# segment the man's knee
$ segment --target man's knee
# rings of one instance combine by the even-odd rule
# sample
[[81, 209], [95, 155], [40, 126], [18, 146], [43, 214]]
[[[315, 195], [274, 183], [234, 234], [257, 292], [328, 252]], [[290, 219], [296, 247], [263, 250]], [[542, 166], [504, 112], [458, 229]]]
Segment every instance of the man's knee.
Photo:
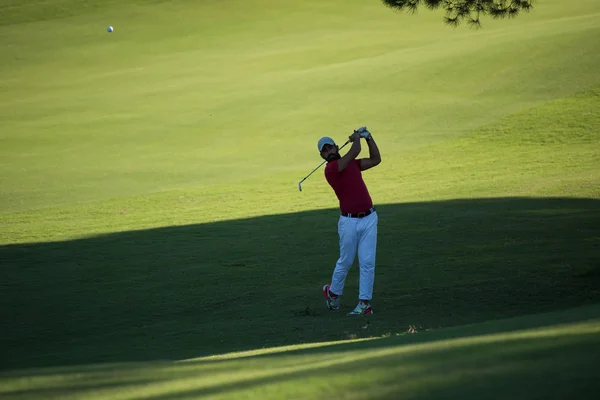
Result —
[[371, 271], [375, 269], [375, 264], [374, 260], [359, 260], [360, 269], [367, 271]]
[[345, 258], [339, 258], [336, 264], [337, 268], [343, 269], [346, 270], [350, 269], [352, 265], [354, 260], [353, 259]]

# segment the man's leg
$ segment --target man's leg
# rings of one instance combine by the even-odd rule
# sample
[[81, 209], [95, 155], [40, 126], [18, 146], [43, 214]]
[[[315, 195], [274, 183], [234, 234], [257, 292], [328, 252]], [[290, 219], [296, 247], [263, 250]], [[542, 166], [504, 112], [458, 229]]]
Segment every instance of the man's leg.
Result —
[[340, 256], [333, 272], [330, 290], [334, 295], [342, 295], [346, 278], [356, 256], [358, 239], [357, 234], [357, 224], [358, 220], [352, 218], [340, 216], [338, 224], [338, 228], [340, 251]]
[[375, 264], [376, 254], [377, 236], [378, 215], [374, 213], [360, 220], [359, 230], [358, 250], [358, 254], [360, 269], [359, 292], [359, 300], [371, 301], [373, 292]]

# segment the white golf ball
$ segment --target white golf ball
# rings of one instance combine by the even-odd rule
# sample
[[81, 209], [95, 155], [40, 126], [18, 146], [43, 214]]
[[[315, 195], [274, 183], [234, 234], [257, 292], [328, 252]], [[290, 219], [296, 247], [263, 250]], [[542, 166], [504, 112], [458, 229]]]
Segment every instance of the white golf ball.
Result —
[[113, 32], [113, 30], [114, 30], [112, 26], [108, 26], [107, 31], [109, 32]]

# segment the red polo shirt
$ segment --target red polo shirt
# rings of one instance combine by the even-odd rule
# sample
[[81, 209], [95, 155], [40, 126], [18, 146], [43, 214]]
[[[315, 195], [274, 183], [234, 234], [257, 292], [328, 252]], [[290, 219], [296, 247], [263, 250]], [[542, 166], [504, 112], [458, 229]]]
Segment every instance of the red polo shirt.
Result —
[[355, 159], [349, 163], [342, 172], [338, 172], [338, 160], [327, 163], [325, 170], [325, 175], [326, 179], [334, 191], [339, 201], [341, 211], [347, 213], [359, 213], [368, 211], [373, 205], [370, 195], [362, 177], [362, 173], [360, 169], [360, 160]]

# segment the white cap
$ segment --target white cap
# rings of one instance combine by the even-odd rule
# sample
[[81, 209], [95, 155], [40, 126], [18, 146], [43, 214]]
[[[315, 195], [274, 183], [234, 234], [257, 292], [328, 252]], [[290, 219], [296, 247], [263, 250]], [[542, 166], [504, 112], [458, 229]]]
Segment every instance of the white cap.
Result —
[[323, 147], [325, 144], [329, 144], [335, 146], [335, 144], [334, 140], [330, 137], [325, 136], [318, 140], [318, 148], [319, 152], [321, 152]]

